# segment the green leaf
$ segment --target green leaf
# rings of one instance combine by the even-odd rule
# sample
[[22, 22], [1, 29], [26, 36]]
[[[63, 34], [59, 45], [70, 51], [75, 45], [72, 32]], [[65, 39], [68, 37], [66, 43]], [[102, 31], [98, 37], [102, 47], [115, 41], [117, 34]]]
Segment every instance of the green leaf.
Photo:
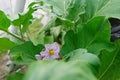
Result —
[[58, 21], [60, 25], [62, 24], [68, 28], [69, 27], [75, 26], [74, 25], [74, 21], [71, 21], [67, 19], [63, 18], [58, 18]]
[[29, 26], [27, 30], [27, 34], [29, 38], [33, 43], [34, 45], [43, 44], [44, 42], [45, 32], [44, 31], [40, 33], [42, 34], [39, 34], [42, 27], [43, 27], [43, 23], [42, 25], [41, 20], [42, 18], [38, 19], [37, 19], [30, 25]]
[[61, 50], [61, 53], [63, 56], [76, 49], [81, 48], [85, 48], [90, 52], [98, 55], [99, 54], [101, 50], [106, 49], [110, 51], [112, 51], [114, 46], [111, 44], [110, 39], [110, 25], [107, 19], [104, 18], [106, 17], [96, 17], [94, 18], [90, 21], [84, 25], [78, 25], [77, 29], [76, 29], [77, 31], [75, 32], [71, 30], [67, 32], [67, 33], [64, 39], [65, 40], [65, 44], [63, 46]]
[[29, 8], [28, 12], [27, 12], [24, 14], [19, 14], [19, 18], [12, 21], [13, 25], [19, 27], [23, 26], [22, 31], [23, 32], [25, 32], [27, 28], [31, 23], [31, 19], [32, 21], [33, 19], [32, 13], [37, 9], [31, 8]]
[[10, 49], [16, 45], [16, 44], [11, 41], [7, 38], [0, 38], [0, 50], [4, 50], [5, 51]]
[[75, 0], [71, 1], [70, 5], [67, 10], [68, 15], [67, 13], [66, 17], [68, 20], [76, 22], [79, 18], [79, 15], [81, 15], [85, 13], [85, 0]]
[[[12, 22], [9, 18], [8, 19], [4, 12], [0, 11], [0, 30], [1, 30], [12, 36], [17, 39], [22, 40], [20, 41], [25, 41], [12, 33], [8, 31], [8, 29], [10, 26]], [[20, 22], [20, 21], [19, 20], [19, 22]]]
[[[67, 62], [67, 63], [59, 61], [40, 61], [32, 63], [28, 70], [27, 74], [25, 76], [24, 80], [97, 80], [93, 74], [91, 70], [90, 70], [88, 65], [84, 63], [78, 61], [77, 63], [77, 61], [73, 62]], [[51, 73], [52, 71], [52, 75]], [[87, 72], [87, 76], [86, 74]]]
[[85, 49], [79, 48], [81, 49], [77, 49], [71, 52], [67, 55], [66, 55], [65, 59], [66, 57], [67, 61], [80, 61], [83, 62], [81, 61], [89, 63], [93, 65], [98, 65], [99, 67], [100, 62], [98, 57], [95, 55], [87, 52], [87, 50]]
[[101, 61], [101, 64], [100, 69], [98, 75], [98, 79], [101, 80], [108, 80], [106, 79], [113, 80], [119, 80], [120, 78], [120, 74], [119, 76], [120, 70], [120, 40], [119, 40], [115, 42], [116, 48], [113, 52], [103, 51], [102, 52], [99, 56]]
[[44, 38], [44, 42], [45, 44], [49, 44], [54, 42], [54, 39], [52, 35], [50, 36], [45, 36]]
[[82, 48], [78, 49], [77, 49], [71, 52], [67, 55], [65, 57], [67, 61], [77, 61], [89, 63], [93, 68], [93, 71], [94, 69], [96, 74], [98, 71], [99, 65], [100, 67], [100, 62], [99, 58], [95, 55], [90, 53], [88, 53], [86, 49], [80, 49]]
[[57, 38], [60, 34], [62, 26], [58, 26], [50, 28], [50, 33], [55, 37], [53, 38]]
[[43, 45], [39, 45], [35, 46], [31, 43], [33, 42], [24, 42], [26, 43], [13, 47], [10, 51], [10, 55], [13, 61], [18, 64], [28, 64], [33, 61], [36, 60], [35, 57], [35, 55], [40, 53], [40, 51], [44, 48]]
[[55, 15], [52, 19], [51, 17], [51, 20], [45, 25], [41, 28], [40, 33], [41, 33], [50, 29], [51, 28], [55, 26], [55, 22], [56, 18]]
[[96, 12], [98, 4], [99, 4], [98, 1], [100, 0], [86, 0], [85, 10], [85, 14], [81, 15], [81, 18], [83, 22], [86, 22], [92, 18]]
[[[55, 27], [51, 28], [50, 28], [51, 26], [51, 22], [48, 23], [48, 26], [42, 26], [44, 25], [41, 23], [40, 22], [42, 18], [39, 19], [37, 19], [33, 22], [34, 23], [30, 25], [27, 30], [27, 34], [30, 39], [33, 43], [35, 45], [42, 44], [53, 43], [54, 39], [53, 35], [48, 35], [50, 36], [46, 35], [45, 34], [45, 29], [46, 31], [48, 27], [49, 30], [49, 28], [52, 29]], [[50, 23], [50, 27], [49, 25]], [[43, 30], [44, 29], [44, 32]], [[52, 31], [51, 30], [51, 32], [52, 32]], [[54, 30], [54, 32], [55, 32], [55, 31]], [[45, 28], [46, 27], [46, 29]]]
[[34, 5], [38, 4], [42, 6], [44, 5], [44, 2], [42, 1], [38, 2], [33, 2], [29, 4], [28, 8], [32, 8]]
[[0, 30], [7, 31], [9, 26], [10, 26], [11, 22], [8, 18], [3, 11], [0, 10]]
[[[90, 19], [95, 17], [98, 16], [106, 16], [108, 18], [112, 17], [117, 18], [119, 18], [120, 20], [120, 13], [119, 15], [120, 11], [120, 5], [119, 7], [120, 0], [86, 0], [86, 6], [85, 10], [86, 8], [85, 12], [87, 12], [85, 14], [81, 16], [83, 21], [86, 22], [90, 20]], [[115, 9], [112, 9], [113, 8]]]
[[[95, 12], [95, 16], [99, 16], [100, 15], [104, 16], [109, 17], [119, 18], [120, 20], [120, 5], [119, 7], [120, 0], [98, 0], [99, 2], [98, 1], [99, 6], [96, 13]], [[115, 9], [112, 9], [113, 8]]]
[[69, 7], [70, 3], [72, 0], [42, 0], [46, 2], [44, 3], [50, 4], [48, 5], [52, 6], [53, 10], [54, 13], [58, 15], [66, 15], [68, 13], [66, 12], [68, 7]]
[[7, 80], [23, 80], [23, 76], [24, 76], [22, 73], [16, 72], [17, 73], [13, 73], [7, 76]]
[[85, 0], [46, 0], [44, 1], [47, 5], [48, 3], [51, 7], [52, 5], [52, 12], [57, 15], [62, 23], [63, 24], [66, 26], [73, 26], [75, 22], [77, 22], [79, 19], [80, 18], [79, 15], [81, 15], [85, 13]]

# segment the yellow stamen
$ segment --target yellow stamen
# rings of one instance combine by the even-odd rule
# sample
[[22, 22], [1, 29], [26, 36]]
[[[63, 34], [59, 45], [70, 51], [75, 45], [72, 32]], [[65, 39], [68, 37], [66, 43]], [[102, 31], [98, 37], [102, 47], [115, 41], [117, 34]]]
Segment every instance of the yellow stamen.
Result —
[[50, 50], [49, 51], [49, 55], [54, 55], [54, 50], [52, 49]]

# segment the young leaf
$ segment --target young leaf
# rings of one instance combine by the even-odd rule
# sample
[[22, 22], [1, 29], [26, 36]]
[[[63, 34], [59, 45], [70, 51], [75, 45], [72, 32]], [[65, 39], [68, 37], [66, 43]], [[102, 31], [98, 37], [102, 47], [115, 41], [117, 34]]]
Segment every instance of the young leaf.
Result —
[[[41, 19], [37, 19], [34, 21], [34, 23], [29, 26], [27, 30], [28, 37], [29, 36], [30, 40], [33, 42], [34, 45], [38, 45], [38, 44], [47, 44], [47, 43], [53, 43], [54, 39], [52, 35], [49, 36], [45, 36], [45, 31], [49, 27], [50, 28], [51, 27], [51, 22], [47, 23], [50, 24], [50, 26], [49, 25], [48, 26], [43, 26], [43, 24], [42, 23], [40, 23], [41, 20], [42, 18]], [[52, 20], [51, 20], [52, 21]], [[46, 28], [46, 29], [45, 28]], [[44, 29], [44, 30], [43, 30]], [[42, 30], [43, 30], [43, 31]]]
[[120, 40], [119, 40], [115, 42], [116, 48], [117, 49], [112, 52], [105, 51], [101, 51], [103, 52], [99, 55], [101, 62], [101, 64], [100, 69], [98, 75], [98, 79], [101, 80], [108, 80], [106, 79], [113, 80], [119, 80], [120, 78], [120, 74], [119, 76], [120, 70], [119, 66], [120, 68]]
[[44, 5], [44, 2], [42, 1], [38, 2], [33, 2], [29, 4], [28, 8], [32, 8], [34, 5], [38, 4], [42, 6]]
[[[97, 80], [90, 69], [89, 70], [89, 66], [86, 64], [78, 61], [72, 62], [68, 63], [70, 62], [64, 63], [66, 62], [56, 61], [39, 61], [32, 63], [28, 70], [27, 74], [25, 76], [24, 80]], [[52, 71], [52, 75], [51, 73]]]
[[33, 43], [34, 45], [43, 44], [44, 42], [45, 32], [41, 32], [41, 34], [39, 34], [42, 27], [43, 27], [43, 23], [42, 25], [41, 20], [42, 18], [38, 19], [37, 19], [30, 25], [29, 26], [27, 30], [27, 34], [29, 38]]
[[63, 46], [61, 50], [61, 53], [63, 56], [76, 49], [80, 48], [84, 48], [88, 49], [88, 51], [95, 54], [99, 54], [101, 50], [106, 49], [110, 51], [114, 50], [113, 49], [113, 46], [110, 41], [110, 25], [108, 21], [108, 20], [105, 19], [105, 17], [95, 17], [95, 18], [88, 22], [87, 24], [83, 25], [78, 25], [77, 30], [77, 32], [73, 32], [72, 30], [67, 32], [67, 33], [64, 39], [65, 40], [65, 44]]
[[10, 55], [13, 61], [18, 64], [26, 64], [24, 63], [28, 64], [33, 61], [36, 60], [35, 57], [35, 55], [40, 53], [40, 51], [44, 48], [43, 45], [39, 45], [35, 46], [31, 43], [33, 42], [25, 42], [25, 43], [14, 47], [11, 49], [10, 50]]
[[37, 9], [29, 8], [29, 11], [27, 13], [23, 14], [19, 14], [19, 18], [12, 21], [13, 25], [19, 27], [23, 26], [22, 31], [23, 32], [25, 32], [27, 28], [31, 23], [31, 19], [32, 21], [33, 19], [32, 13]]
[[60, 34], [62, 26], [58, 26], [50, 28], [50, 35], [51, 33], [54, 37], [56, 39]]

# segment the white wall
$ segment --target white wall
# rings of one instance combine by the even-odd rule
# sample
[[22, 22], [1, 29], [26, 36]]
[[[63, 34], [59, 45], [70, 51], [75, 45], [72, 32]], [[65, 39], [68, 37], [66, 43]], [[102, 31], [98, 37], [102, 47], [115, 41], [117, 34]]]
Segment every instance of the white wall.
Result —
[[[22, 12], [22, 7], [23, 9], [24, 3], [25, 3], [25, 8], [27, 8], [28, 4], [36, 0], [1, 0], [0, 1], [0, 10], [4, 11], [5, 13], [11, 15], [18, 12], [18, 11]], [[26, 1], [26, 4], [25, 2]]]
[[5, 13], [11, 15], [12, 9], [11, 3], [10, 0], [0, 0], [0, 10], [4, 11]]

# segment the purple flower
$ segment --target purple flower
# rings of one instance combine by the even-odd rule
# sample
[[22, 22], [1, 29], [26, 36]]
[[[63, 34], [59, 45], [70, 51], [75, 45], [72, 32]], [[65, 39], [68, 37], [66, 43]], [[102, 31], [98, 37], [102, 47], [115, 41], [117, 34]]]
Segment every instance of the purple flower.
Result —
[[43, 59], [44, 60], [52, 60], [60, 58], [59, 54], [60, 50], [60, 47], [56, 42], [52, 44], [46, 44], [45, 47], [45, 51], [40, 52], [40, 55], [36, 55], [36, 59], [39, 60]]

